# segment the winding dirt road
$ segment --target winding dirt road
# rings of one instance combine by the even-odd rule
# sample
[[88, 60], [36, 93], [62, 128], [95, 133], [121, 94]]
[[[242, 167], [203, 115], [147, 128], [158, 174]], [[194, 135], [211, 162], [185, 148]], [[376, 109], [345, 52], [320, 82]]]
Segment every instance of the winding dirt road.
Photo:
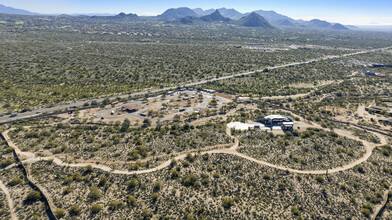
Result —
[[[380, 145], [361, 140], [345, 130], [338, 129], [334, 130], [338, 135], [343, 136], [362, 142], [365, 149], [365, 154], [360, 158], [341, 167], [337, 167], [326, 170], [300, 170], [274, 164], [253, 158], [237, 151], [239, 144], [239, 139], [233, 136], [232, 137], [230, 128], [226, 128], [227, 135], [234, 139], [234, 144], [231, 148], [218, 149], [207, 151], [203, 151], [203, 153], [212, 154], [225, 154], [234, 155], [238, 157], [243, 158], [261, 165], [298, 174], [324, 174], [340, 172], [350, 169], [368, 160], [372, 153], [375, 147], [387, 144], [386, 138], [382, 134], [372, 133], [379, 137], [381, 141]], [[115, 170], [107, 166], [100, 164], [84, 162], [78, 163], [67, 163], [54, 156], [46, 157], [37, 157], [33, 152], [22, 152], [11, 140], [8, 135], [9, 130], [2, 133], [10, 147], [14, 148], [17, 153], [22, 155], [27, 158], [23, 163], [32, 163], [43, 160], [52, 160], [56, 165], [68, 167], [80, 167], [91, 166], [91, 167], [116, 174], [132, 175], [133, 174], [144, 174], [158, 171], [170, 166], [171, 159], [164, 162], [158, 166], [150, 169], [144, 170], [129, 171], [125, 170]], [[183, 153], [173, 158], [176, 160], [181, 160], [185, 159], [187, 153]], [[315, 127], [322, 128], [319, 124], [314, 124]], [[196, 154], [194, 151], [192, 154]]]

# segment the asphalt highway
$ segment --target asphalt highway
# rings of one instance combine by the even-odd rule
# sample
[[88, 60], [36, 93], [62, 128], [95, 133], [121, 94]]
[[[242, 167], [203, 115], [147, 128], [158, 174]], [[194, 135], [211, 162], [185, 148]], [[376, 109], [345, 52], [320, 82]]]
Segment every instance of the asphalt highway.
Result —
[[[57, 112], [65, 111], [66, 109], [70, 109], [74, 107], [78, 108], [83, 107], [85, 103], [90, 101], [79, 101], [74, 103], [66, 104], [62, 104], [57, 106], [45, 108], [38, 109], [22, 113], [18, 113], [18, 115], [12, 118], [11, 115], [7, 115], [0, 117], [0, 123], [8, 123], [13, 121], [17, 121], [22, 119], [35, 118], [39, 116], [43, 116]], [[210, 82], [217, 81], [248, 75], [253, 74], [257, 72], [263, 71], [263, 69], [258, 70], [235, 74], [229, 75], [207, 80], [203, 80], [196, 82], [170, 87], [149, 90], [137, 92], [129, 94], [116, 96], [109, 98], [113, 102], [117, 97], [126, 98], [134, 96], [141, 96], [170, 90], [174, 90], [179, 87], [190, 87], [205, 84]], [[336, 55], [323, 57], [300, 62], [296, 62], [287, 64], [270, 67], [266, 67], [266, 69], [271, 70], [293, 66], [311, 63], [320, 61], [333, 59], [340, 58], [362, 54], [391, 49], [392, 47], [388, 47], [386, 48], [382, 48], [367, 50], [351, 53], [340, 55]], [[98, 102], [101, 102], [106, 98], [100, 98], [95, 100]]]

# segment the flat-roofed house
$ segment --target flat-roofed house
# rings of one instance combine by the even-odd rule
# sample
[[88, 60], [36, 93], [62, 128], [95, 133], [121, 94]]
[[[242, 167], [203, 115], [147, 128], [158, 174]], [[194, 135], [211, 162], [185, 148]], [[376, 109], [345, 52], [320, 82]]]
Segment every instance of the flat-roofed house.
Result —
[[130, 105], [126, 105], [122, 106], [122, 111], [125, 111], [129, 113], [133, 113], [138, 111], [140, 109], [136, 106]]

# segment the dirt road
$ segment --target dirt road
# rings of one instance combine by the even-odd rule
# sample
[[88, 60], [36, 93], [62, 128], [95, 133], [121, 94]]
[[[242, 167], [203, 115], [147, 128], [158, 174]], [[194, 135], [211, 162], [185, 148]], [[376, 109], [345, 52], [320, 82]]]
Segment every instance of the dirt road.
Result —
[[4, 193], [8, 202], [8, 205], [10, 209], [9, 211], [10, 211], [11, 218], [12, 220], [16, 220], [18, 219], [15, 212], [14, 205], [13, 201], [7, 187], [5, 186], [1, 180], [0, 181], [0, 188]]
[[[352, 168], [368, 160], [372, 153], [375, 147], [387, 144], [387, 140], [383, 135], [375, 133], [381, 140], [381, 144], [376, 144], [361, 140], [347, 131], [338, 129], [333, 131], [339, 135], [362, 142], [365, 149], [365, 154], [360, 158], [343, 166], [325, 170], [300, 170], [273, 164], [268, 162], [256, 159], [236, 151], [239, 145], [239, 139], [231, 135], [231, 129], [227, 127], [226, 130], [227, 135], [234, 139], [234, 145], [229, 148], [218, 149], [207, 151], [203, 151], [203, 153], [212, 154], [225, 154], [234, 155], [243, 158], [261, 165], [300, 174], [323, 174], [341, 172]], [[27, 159], [28, 163], [33, 163], [42, 160], [52, 160], [56, 165], [70, 167], [83, 167], [88, 166], [108, 172], [127, 175], [149, 173], [158, 171], [170, 166], [171, 159], [164, 162], [157, 167], [145, 170], [128, 171], [124, 170], [115, 170], [107, 166], [86, 161], [80, 160], [80, 163], [67, 163], [54, 156], [46, 157], [37, 157], [33, 152], [21, 152], [19, 148], [11, 141], [8, 135], [9, 130], [2, 133], [9, 146], [15, 149], [16, 153], [24, 155]], [[176, 160], [183, 160], [189, 151], [183, 152], [175, 157]], [[322, 129], [320, 125], [313, 123], [315, 127]], [[192, 154], [196, 154], [194, 151]]]

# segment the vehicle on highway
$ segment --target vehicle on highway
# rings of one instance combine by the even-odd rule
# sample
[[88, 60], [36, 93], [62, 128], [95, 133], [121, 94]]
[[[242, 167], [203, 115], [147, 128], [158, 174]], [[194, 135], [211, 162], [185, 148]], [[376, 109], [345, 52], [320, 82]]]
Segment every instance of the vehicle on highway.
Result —
[[10, 117], [15, 117], [19, 114], [16, 113], [12, 113]]

